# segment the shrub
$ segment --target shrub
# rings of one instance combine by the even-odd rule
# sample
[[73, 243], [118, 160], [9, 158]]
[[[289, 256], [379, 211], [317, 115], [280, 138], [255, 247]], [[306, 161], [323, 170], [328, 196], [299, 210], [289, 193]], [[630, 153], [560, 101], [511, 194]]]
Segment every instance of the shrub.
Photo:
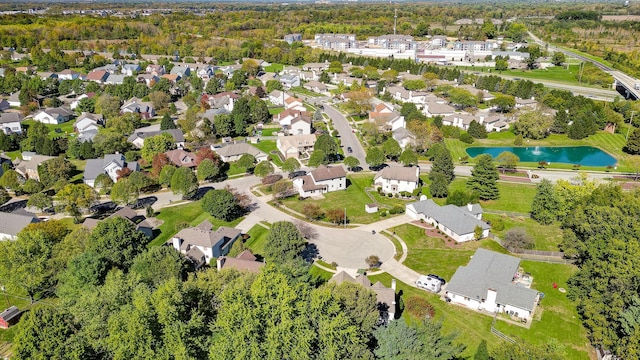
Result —
[[527, 234], [526, 230], [522, 228], [513, 228], [508, 231], [505, 235], [503, 241], [503, 246], [508, 250], [513, 252], [518, 250], [527, 249], [532, 249], [534, 242], [531, 236]]
[[369, 255], [365, 260], [366, 263], [372, 268], [376, 268], [380, 266], [380, 260], [378, 256], [374, 255]]
[[415, 317], [420, 319], [427, 318], [433, 318], [435, 314], [435, 311], [433, 307], [425, 298], [417, 296], [409, 296], [404, 302], [404, 307], [407, 312]]
[[382, 187], [377, 187], [377, 191], [379, 194], [382, 193]]
[[413, 190], [415, 191], [412, 192], [412, 196], [416, 196], [416, 197], [420, 195], [422, 191], [422, 187], [419, 187]]
[[492, 229], [496, 231], [500, 231], [504, 230], [504, 223], [502, 219], [499, 218], [494, 220], [491, 223]]
[[177, 232], [183, 229], [190, 227], [190, 226], [189, 222], [185, 221], [178, 221], [175, 225], [175, 229], [173, 229]]
[[471, 137], [468, 133], [464, 133], [460, 135], [460, 140], [465, 143], [470, 144], [472, 144], [474, 141], [473, 137]]
[[397, 205], [395, 207], [394, 205], [393, 211], [394, 209], [397, 214], [401, 214], [404, 213], [405, 210], [404, 207]]
[[393, 195], [392, 193], [388, 193], [387, 195], [390, 199], [391, 197], [392, 199]]
[[390, 215], [393, 215], [397, 213], [395, 206], [394, 208], [393, 208], [388, 211]]
[[271, 185], [275, 183], [283, 178], [282, 175], [276, 174], [271, 174], [262, 178], [262, 184], [265, 185]]
[[386, 217], [387, 215], [387, 211], [385, 210], [383, 210], [379, 212], [379, 215], [382, 217]]

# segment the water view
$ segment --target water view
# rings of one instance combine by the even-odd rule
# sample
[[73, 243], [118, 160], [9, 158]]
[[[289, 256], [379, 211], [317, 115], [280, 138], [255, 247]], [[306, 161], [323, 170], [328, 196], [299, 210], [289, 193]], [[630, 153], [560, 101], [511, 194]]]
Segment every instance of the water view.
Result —
[[530, 146], [528, 147], [471, 147], [466, 150], [469, 156], [474, 157], [481, 154], [488, 154], [495, 158], [501, 153], [505, 151], [511, 152], [518, 156], [521, 162], [536, 162], [545, 161], [551, 163], [556, 163], [579, 164], [583, 166], [615, 166], [617, 161], [614, 157], [595, 147], [587, 146], [563, 147]]

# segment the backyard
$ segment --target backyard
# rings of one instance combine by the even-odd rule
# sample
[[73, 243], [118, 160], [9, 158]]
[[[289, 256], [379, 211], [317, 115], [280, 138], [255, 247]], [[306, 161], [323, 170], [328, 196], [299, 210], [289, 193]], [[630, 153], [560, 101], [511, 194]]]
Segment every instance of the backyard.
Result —
[[[68, 121], [57, 125], [47, 124], [44, 125], [49, 129], [49, 138], [56, 138], [66, 136], [75, 136], [74, 129], [74, 121]], [[26, 119], [21, 124], [27, 128], [35, 123], [35, 120], [31, 119]], [[25, 134], [27, 131], [25, 128]]]
[[271, 156], [271, 161], [278, 166], [282, 166], [282, 161], [280, 157], [280, 154], [277, 148], [276, 141], [272, 140], [262, 140], [257, 143], [251, 145]]
[[533, 249], [547, 251], [559, 251], [558, 247], [562, 239], [562, 231], [558, 222], [550, 225], [542, 225], [530, 218], [519, 216], [512, 216], [493, 214], [484, 214], [482, 219], [493, 223], [497, 220], [502, 221], [505, 227], [501, 230], [496, 230], [495, 227], [491, 229], [491, 232], [503, 240], [507, 231], [514, 228], [523, 228], [533, 239], [535, 244]]

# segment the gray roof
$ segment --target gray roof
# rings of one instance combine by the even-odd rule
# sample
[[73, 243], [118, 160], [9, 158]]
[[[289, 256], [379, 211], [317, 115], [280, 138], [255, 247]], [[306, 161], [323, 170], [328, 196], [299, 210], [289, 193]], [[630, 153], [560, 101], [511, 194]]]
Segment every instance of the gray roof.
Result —
[[98, 159], [88, 159], [85, 166], [84, 177], [85, 180], [89, 180], [96, 179], [98, 175], [102, 174], [106, 170], [104, 170], [107, 165], [113, 162], [117, 163], [121, 168], [127, 167], [134, 171], [138, 171], [138, 166], [137, 162], [131, 162], [127, 163], [123, 154], [109, 154], [104, 156], [104, 158]]
[[407, 205], [413, 207], [417, 213], [423, 214], [434, 219], [441, 224], [457, 234], [461, 235], [466, 234], [473, 233], [476, 226], [480, 226], [484, 230], [491, 228], [487, 223], [478, 219], [472, 215], [473, 211], [482, 208], [472, 208], [471, 213], [466, 206], [460, 207], [454, 205], [438, 206], [432, 199], [427, 199]]
[[176, 238], [181, 238], [184, 242], [182, 247], [186, 248], [190, 245], [212, 248], [217, 244], [223, 245], [224, 243], [228, 244], [228, 240], [233, 239], [240, 235], [241, 231], [237, 229], [221, 226], [215, 231], [209, 230], [205, 230], [195, 227], [183, 229], [174, 236]]
[[93, 141], [97, 134], [98, 134], [98, 130], [93, 129], [91, 130], [83, 131], [83, 132], [79, 134], [77, 138], [79, 142]]
[[0, 233], [15, 236], [24, 228], [28, 225], [32, 223], [36, 223], [40, 221], [38, 218], [31, 216], [24, 215], [12, 213], [0, 212]]
[[533, 310], [538, 292], [512, 283], [513, 278], [519, 267], [520, 259], [516, 257], [479, 248], [467, 266], [460, 266], [447, 286], [446, 291], [477, 300], [485, 299], [488, 289], [495, 290], [497, 294], [496, 303], [504, 305], [510, 305], [527, 310]]
[[419, 168], [415, 167], [389, 166], [384, 168], [375, 175], [374, 180], [381, 178], [390, 180], [394, 180], [412, 182], [419, 182]]
[[23, 118], [21, 114], [17, 113], [3, 113], [1, 114], [0, 115], [0, 123], [20, 122]]
[[12, 320], [21, 314], [21, 311], [15, 306], [10, 306], [10, 307], [6, 309], [1, 313], [0, 314], [0, 318], [4, 319], [7, 323], [8, 322]]
[[246, 154], [250, 154], [255, 157], [266, 156], [266, 153], [260, 150], [249, 144], [245, 143], [235, 143], [237, 144], [232, 144], [216, 149], [217, 153], [224, 157], [236, 156]]
[[134, 141], [137, 137], [144, 139], [148, 138], [165, 133], [169, 133], [174, 138], [175, 142], [184, 142], [185, 140], [182, 130], [178, 129], [169, 129], [167, 130], [156, 131], [142, 132], [136, 132], [129, 136], [128, 141], [130, 142]]

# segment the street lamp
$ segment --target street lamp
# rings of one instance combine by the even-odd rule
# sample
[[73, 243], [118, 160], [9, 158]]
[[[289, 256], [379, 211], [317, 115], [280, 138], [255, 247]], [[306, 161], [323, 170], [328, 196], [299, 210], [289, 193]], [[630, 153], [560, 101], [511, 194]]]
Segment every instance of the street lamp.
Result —
[[11, 307], [11, 305], [8, 298], [7, 293], [6, 295], [6, 290], [5, 286], [0, 286], [0, 291], [1, 289], [3, 293], [8, 305], [8, 307]]

